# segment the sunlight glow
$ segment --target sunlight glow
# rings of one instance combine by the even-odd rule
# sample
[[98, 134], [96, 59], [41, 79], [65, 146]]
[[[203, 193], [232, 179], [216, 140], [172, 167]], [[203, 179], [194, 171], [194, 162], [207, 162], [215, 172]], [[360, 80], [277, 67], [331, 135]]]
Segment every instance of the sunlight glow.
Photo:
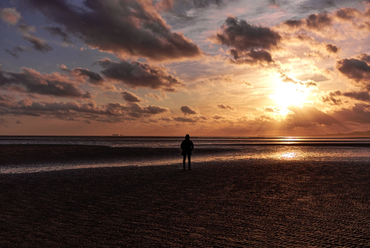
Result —
[[285, 152], [287, 153], [283, 153], [281, 156], [281, 158], [286, 159], [292, 159], [296, 157], [297, 157], [297, 153], [295, 152]]
[[281, 108], [279, 114], [284, 115], [285, 115], [289, 112], [287, 109], [288, 106], [293, 105], [301, 107], [306, 101], [307, 96], [308, 94], [307, 89], [303, 86], [298, 84], [288, 83], [281, 83], [277, 84], [276, 88], [273, 94], [269, 95], [269, 98], [275, 100], [277, 106]]

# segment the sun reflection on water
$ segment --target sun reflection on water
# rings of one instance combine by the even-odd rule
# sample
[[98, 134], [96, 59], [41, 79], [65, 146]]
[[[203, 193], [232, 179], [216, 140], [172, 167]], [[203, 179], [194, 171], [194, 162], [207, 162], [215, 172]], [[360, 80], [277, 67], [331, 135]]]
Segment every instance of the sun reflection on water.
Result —
[[288, 160], [293, 159], [298, 157], [298, 154], [295, 152], [286, 152], [282, 154], [281, 153], [281, 157], [282, 159], [286, 159]]
[[287, 149], [285, 146], [283, 149], [279, 149], [275, 151], [272, 155], [272, 158], [279, 160], [304, 160], [308, 156], [310, 155], [306, 152], [308, 151], [303, 150], [300, 148], [293, 148]]

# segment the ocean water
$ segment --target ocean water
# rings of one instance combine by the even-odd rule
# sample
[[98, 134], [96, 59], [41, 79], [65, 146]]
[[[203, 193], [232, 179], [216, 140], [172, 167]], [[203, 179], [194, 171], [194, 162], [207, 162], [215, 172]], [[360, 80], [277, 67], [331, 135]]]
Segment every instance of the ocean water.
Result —
[[[370, 138], [340, 138], [326, 137], [322, 138], [304, 137], [191, 137], [195, 147], [191, 162], [195, 165], [200, 162], [235, 160], [252, 160], [256, 159], [273, 160], [312, 161], [330, 161], [359, 162], [370, 163]], [[143, 148], [161, 149], [166, 148], [179, 149], [183, 137], [139, 137], [117, 136], [2, 136], [0, 139], [0, 145], [22, 144], [41, 145], [83, 145], [98, 146]], [[0, 173], [24, 173], [73, 169], [103, 167], [128, 166], [141, 166], [160, 165], [181, 164], [181, 157], [176, 152], [175, 156], [163, 158], [123, 161], [118, 164], [111, 163], [81, 164], [55, 164], [34, 166], [22, 165], [4, 167], [0, 165]], [[207, 149], [219, 151], [212, 153], [206, 153], [196, 152]]]

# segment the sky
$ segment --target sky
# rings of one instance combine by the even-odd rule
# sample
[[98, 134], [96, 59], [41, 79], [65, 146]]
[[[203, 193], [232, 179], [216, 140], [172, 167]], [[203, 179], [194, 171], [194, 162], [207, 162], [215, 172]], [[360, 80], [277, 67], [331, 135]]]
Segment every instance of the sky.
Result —
[[319, 135], [370, 131], [370, 1], [344, 0], [140, 0], [2, 0], [0, 4], [0, 135], [105, 135], [182, 136], [188, 133], [192, 136], [246, 136], [271, 135], [286, 136]]

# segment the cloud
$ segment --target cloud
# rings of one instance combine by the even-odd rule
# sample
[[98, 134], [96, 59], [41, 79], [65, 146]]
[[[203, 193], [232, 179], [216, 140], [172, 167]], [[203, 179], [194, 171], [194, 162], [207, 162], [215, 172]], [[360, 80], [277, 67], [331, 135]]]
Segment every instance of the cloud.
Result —
[[337, 69], [345, 76], [350, 79], [354, 85], [361, 87], [366, 88], [369, 90], [370, 84], [369, 85], [370, 75], [369, 56], [366, 54], [361, 54], [356, 58], [344, 59], [337, 61], [336, 66]]
[[340, 49], [340, 48], [332, 44], [326, 44], [326, 48], [328, 52], [333, 53], [338, 53]]
[[179, 109], [181, 110], [183, 114], [187, 115], [191, 115], [198, 114], [197, 111], [197, 109], [195, 108], [191, 108], [187, 106], [183, 106]]
[[64, 43], [65, 44], [70, 45], [74, 42], [71, 41], [71, 39], [68, 34], [63, 31], [60, 27], [56, 27], [50, 26], [49, 27], [45, 27], [43, 28], [50, 32], [50, 34], [54, 36], [58, 36], [61, 37]]
[[282, 82], [288, 83], [292, 83], [301, 85], [307, 87], [305, 88], [313, 87], [317, 87], [318, 85], [316, 81], [310, 80], [302, 81], [289, 76], [283, 71], [281, 70], [279, 70], [280, 76], [282, 80]]
[[0, 18], [4, 21], [12, 25], [16, 25], [19, 21], [21, 18], [21, 14], [14, 8], [5, 8], [1, 9], [0, 7]]
[[370, 95], [368, 91], [357, 91], [359, 92], [353, 91], [349, 91], [351, 92], [344, 92], [343, 95], [344, 96], [354, 99], [362, 101], [370, 101]]
[[368, 91], [347, 91], [343, 92], [338, 90], [336, 91], [332, 91], [327, 94], [327, 96], [322, 97], [323, 102], [329, 102], [333, 104], [333, 105], [337, 105], [342, 104], [342, 101], [340, 99], [336, 99], [335, 96], [343, 96], [360, 101], [369, 102], [370, 102], [370, 92]]
[[104, 80], [101, 76], [100, 74], [93, 72], [87, 69], [81, 68], [68, 69], [65, 65], [61, 65], [60, 68], [63, 71], [65, 71], [69, 73], [76, 78], [81, 78], [88, 81], [89, 82], [94, 85], [104, 85]]
[[146, 94], [145, 96], [148, 97], [153, 98], [157, 100], [163, 100], [163, 98], [157, 94], [151, 92], [151, 93]]
[[267, 63], [273, 63], [274, 61], [271, 55], [268, 51], [264, 50], [253, 50], [245, 52], [242, 52], [235, 49], [230, 49], [230, 53], [234, 58], [235, 59], [231, 59], [231, 62], [237, 64], [250, 64], [252, 65], [266, 62]]
[[343, 108], [337, 111], [332, 114], [336, 119], [344, 121], [348, 121], [356, 123], [365, 124], [366, 124], [370, 123], [370, 105], [364, 104], [354, 104], [356, 105], [352, 107], [347, 109]]
[[31, 35], [27, 34], [28, 35], [23, 35], [23, 38], [27, 40], [28, 41], [33, 44], [33, 48], [38, 51], [45, 53], [49, 52], [50, 51], [54, 49], [43, 40]]
[[26, 33], [32, 33], [36, 32], [36, 27], [32, 25], [28, 25], [23, 23], [18, 25], [18, 29], [21, 33], [25, 34]]
[[296, 127], [309, 127], [315, 125], [326, 125], [326, 126], [335, 124], [339, 124], [339, 123], [336, 119], [329, 115], [321, 111], [314, 107], [309, 107], [305, 106], [301, 108], [300, 108], [296, 106], [289, 106], [288, 109], [289, 110], [293, 112], [293, 114], [289, 114], [287, 117], [289, 120], [290, 124]]
[[31, 25], [21, 24], [19, 25], [18, 26], [18, 30], [22, 33], [22, 37], [34, 45], [32, 47], [36, 50], [41, 52], [46, 53], [54, 49], [42, 39], [36, 37], [28, 33], [33, 32], [37, 31], [35, 30], [37, 29], [33, 26]]
[[20, 57], [19, 56], [18, 53], [22, 52], [28, 49], [22, 46], [17, 45], [17, 47], [16, 45], [13, 49], [9, 50], [10, 49], [5, 49], [6, 53], [10, 54], [11, 55], [16, 58]]
[[[362, 35], [367, 33], [370, 29], [369, 23], [370, 17], [368, 9], [362, 12], [357, 10], [353, 8], [342, 8], [333, 12], [325, 12], [317, 14], [312, 14], [305, 18], [298, 20], [288, 20], [279, 25], [278, 24], [278, 29], [289, 33], [296, 32], [303, 30], [309, 31], [319, 35], [325, 37], [336, 39], [342, 39], [347, 37], [343, 35], [343, 31], [347, 31], [355, 35]], [[345, 26], [336, 24], [347, 24], [346, 28]]]
[[334, 97], [337, 96], [341, 96], [342, 94], [342, 92], [338, 90], [336, 91], [332, 91], [327, 94], [327, 95], [322, 97], [322, 101], [325, 103], [330, 103], [332, 105], [339, 105], [343, 104], [342, 100]]
[[32, 69], [28, 68], [22, 68], [20, 73], [11, 72], [7, 71], [0, 71], [0, 88], [8, 90], [15, 91], [53, 96], [73, 98], [91, 98], [91, 94], [88, 92], [84, 92], [77, 88], [75, 84], [62, 75], [57, 73], [47, 74], [42, 74]]
[[168, 110], [170, 109], [162, 107], [150, 105], [145, 107], [143, 107], [140, 105], [136, 103], [131, 103], [127, 105], [122, 105], [121, 109], [124, 111], [126, 111], [128, 115], [129, 115], [136, 118], [145, 117], [158, 114], [159, 114], [170, 111]]
[[180, 117], [172, 117], [173, 119], [174, 120], [178, 122], [194, 123], [198, 121], [198, 118], [194, 118]]
[[188, 19], [192, 18], [194, 16], [194, 12], [197, 13], [205, 9], [205, 8], [214, 7], [222, 7], [226, 5], [227, 3], [235, 1], [236, 0], [180, 0], [162, 0], [156, 3], [156, 7], [157, 9], [167, 11], [172, 13], [172, 14], [181, 18]]
[[261, 27], [249, 24], [243, 19], [239, 20], [235, 17], [228, 17], [225, 22], [221, 29], [215, 36], [211, 37], [214, 42], [225, 45], [229, 47], [233, 47], [241, 51], [244, 51], [254, 49], [272, 49], [277, 47], [282, 37], [276, 32], [267, 27]]
[[304, 18], [300, 20], [287, 20], [281, 25], [287, 27], [286, 31], [290, 30], [291, 31], [299, 31], [299, 29], [306, 29], [310, 31], [312, 31], [316, 33], [320, 33], [324, 32], [327, 28], [332, 26], [334, 21], [332, 15], [328, 13], [324, 12], [326, 13], [312, 14], [310, 15], [306, 18]]
[[161, 9], [166, 10], [172, 10], [176, 12], [177, 13], [181, 12], [185, 12], [191, 9], [196, 8], [204, 8], [208, 7], [212, 5], [220, 6], [224, 5], [227, 0], [198, 0], [197, 1], [191, 0], [161, 0], [155, 5]]
[[128, 102], [141, 102], [141, 98], [134, 94], [134, 93], [126, 91], [122, 92], [121, 93], [121, 94], [124, 100]]
[[231, 47], [230, 53], [234, 58], [231, 62], [240, 64], [244, 63], [251, 64], [255, 64], [262, 62], [272, 63], [273, 61], [271, 54], [268, 50], [276, 49], [283, 38], [280, 35], [280, 34], [267, 27], [262, 27], [249, 24], [243, 19], [239, 20], [235, 17], [228, 17], [223, 25], [216, 35], [211, 36], [210, 38], [213, 42]]
[[67, 32], [76, 36], [83, 40], [88, 45], [101, 51], [110, 52], [121, 58], [128, 56], [138, 56], [158, 61], [169, 60], [178, 60], [194, 58], [201, 56], [201, 52], [198, 46], [181, 34], [171, 31], [170, 28], [155, 10], [152, 1], [140, 0], [136, 1], [126, 0], [119, 1], [109, 0], [94, 0], [84, 1], [81, 7], [72, 4], [72, 1], [62, 0], [51, 1], [47, 0], [26, 0], [30, 5], [43, 13], [48, 19], [65, 27]]
[[221, 105], [217, 105], [218, 108], [228, 110], [234, 111], [237, 109], [233, 106], [220, 104]]
[[95, 62], [104, 68], [102, 74], [107, 78], [116, 80], [122, 82], [128, 86], [133, 88], [137, 88], [141, 87], [143, 88], [160, 89], [166, 91], [173, 92], [176, 88], [184, 86], [180, 79], [176, 77], [171, 75], [162, 67], [158, 67], [152, 66], [135, 61], [131, 61], [130, 63], [126, 61], [115, 62], [108, 59], [104, 59], [97, 62]]
[[115, 122], [122, 122], [126, 120], [129, 120], [148, 117], [170, 111], [169, 109], [158, 106], [153, 106], [151, 105], [143, 107], [135, 103], [133, 104], [110, 103], [99, 106], [93, 102], [88, 103], [68, 102], [36, 102], [26, 98], [17, 102], [3, 101], [0, 94], [0, 115], [9, 115], [20, 116], [24, 115], [33, 116], [44, 116], [48, 118], [55, 118], [70, 121], [84, 121], [84, 122], [93, 120], [97, 121], [114, 123]]

